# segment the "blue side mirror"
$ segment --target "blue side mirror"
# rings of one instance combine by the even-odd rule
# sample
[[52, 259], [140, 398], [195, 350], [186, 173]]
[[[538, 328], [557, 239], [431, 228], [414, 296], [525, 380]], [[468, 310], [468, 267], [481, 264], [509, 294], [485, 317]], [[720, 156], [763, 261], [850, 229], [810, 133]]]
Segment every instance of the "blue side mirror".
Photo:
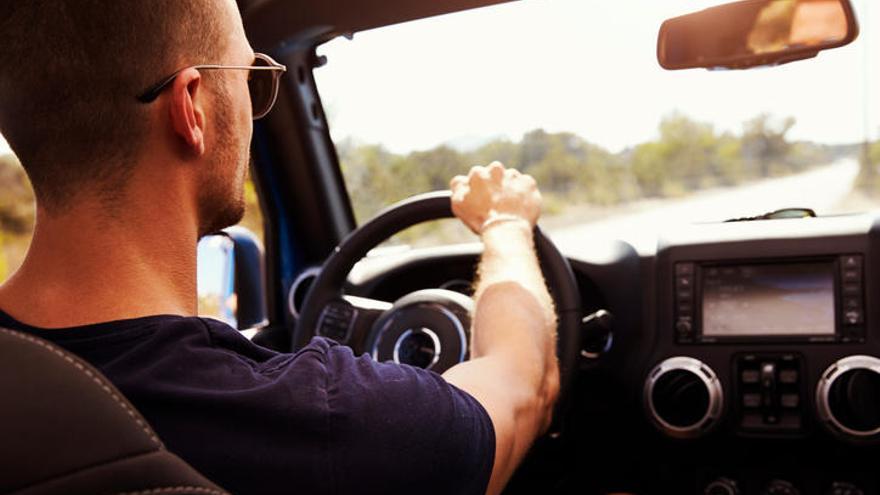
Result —
[[258, 329], [268, 324], [265, 293], [265, 277], [263, 248], [258, 238], [250, 231], [242, 227], [230, 227], [218, 233], [206, 236], [198, 242], [198, 281], [199, 315], [218, 319], [240, 330]]

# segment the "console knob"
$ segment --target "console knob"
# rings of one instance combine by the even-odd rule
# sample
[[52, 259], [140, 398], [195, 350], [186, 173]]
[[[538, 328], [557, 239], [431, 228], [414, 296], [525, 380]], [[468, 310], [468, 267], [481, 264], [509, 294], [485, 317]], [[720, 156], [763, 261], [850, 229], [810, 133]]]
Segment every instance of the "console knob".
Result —
[[820, 418], [834, 431], [846, 437], [856, 439], [865, 439], [877, 436], [880, 432], [880, 359], [870, 356], [858, 355], [841, 359], [829, 367], [822, 376], [817, 387], [817, 408]]
[[829, 489], [826, 493], [828, 495], [864, 495], [864, 491], [859, 488], [851, 483], [839, 482], [835, 482]]
[[739, 495], [739, 490], [735, 481], [727, 478], [719, 478], [708, 485], [704, 491], [704, 495]]
[[583, 318], [582, 323], [582, 333], [581, 356], [588, 359], [596, 359], [610, 350], [613, 344], [613, 323], [614, 319], [612, 314], [605, 310], [598, 310], [598, 311]]
[[800, 495], [800, 491], [789, 482], [781, 480], [772, 480], [762, 492], [762, 495]]
[[670, 436], [680, 438], [693, 438], [701, 435], [710, 430], [720, 418], [723, 404], [723, 393], [720, 382], [712, 369], [697, 359], [679, 356], [667, 359], [656, 366], [649, 374], [645, 384], [644, 395], [645, 406], [650, 418], [659, 429]]

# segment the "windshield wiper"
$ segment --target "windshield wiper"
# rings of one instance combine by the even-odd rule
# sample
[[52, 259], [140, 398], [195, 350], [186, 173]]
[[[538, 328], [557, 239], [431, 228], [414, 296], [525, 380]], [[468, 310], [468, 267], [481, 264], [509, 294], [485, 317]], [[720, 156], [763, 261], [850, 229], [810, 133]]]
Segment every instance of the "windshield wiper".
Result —
[[807, 208], [786, 208], [756, 216], [738, 218], [726, 220], [724, 223], [733, 222], [739, 222], [763, 220], [788, 219], [801, 218], [815, 218], [817, 216], [814, 210]]

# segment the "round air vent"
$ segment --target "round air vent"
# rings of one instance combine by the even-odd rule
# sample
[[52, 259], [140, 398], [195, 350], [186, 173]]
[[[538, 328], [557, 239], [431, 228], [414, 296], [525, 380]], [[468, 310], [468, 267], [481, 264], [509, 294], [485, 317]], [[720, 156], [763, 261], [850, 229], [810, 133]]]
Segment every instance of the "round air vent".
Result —
[[871, 439], [880, 437], [880, 359], [871, 356], [857, 355], [844, 358], [831, 365], [823, 374], [817, 386], [817, 406], [819, 417], [835, 432], [845, 437], [853, 439]]
[[711, 368], [697, 359], [686, 357], [673, 357], [662, 362], [653, 369], [647, 378], [644, 391], [644, 398], [649, 415], [656, 426], [667, 435], [678, 438], [692, 438], [700, 436], [711, 429], [717, 422], [721, 415], [723, 403], [723, 393], [719, 380]]
[[288, 308], [291, 314], [294, 318], [298, 317], [306, 296], [313, 283], [317, 278], [320, 272], [320, 267], [313, 267], [305, 270], [299, 275], [291, 286], [288, 295]]

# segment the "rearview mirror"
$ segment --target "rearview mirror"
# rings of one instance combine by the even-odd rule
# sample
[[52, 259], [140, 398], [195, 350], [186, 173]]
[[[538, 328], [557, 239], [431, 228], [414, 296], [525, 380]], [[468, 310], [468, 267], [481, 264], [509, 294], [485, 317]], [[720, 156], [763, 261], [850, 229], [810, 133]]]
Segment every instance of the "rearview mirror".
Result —
[[858, 27], [849, 0], [746, 0], [718, 6], [667, 20], [661, 26], [658, 38], [657, 54], [660, 65], [669, 70], [694, 68], [725, 69], [743, 69], [756, 66], [775, 65], [813, 57], [820, 51], [843, 46], [853, 41], [858, 36]]

